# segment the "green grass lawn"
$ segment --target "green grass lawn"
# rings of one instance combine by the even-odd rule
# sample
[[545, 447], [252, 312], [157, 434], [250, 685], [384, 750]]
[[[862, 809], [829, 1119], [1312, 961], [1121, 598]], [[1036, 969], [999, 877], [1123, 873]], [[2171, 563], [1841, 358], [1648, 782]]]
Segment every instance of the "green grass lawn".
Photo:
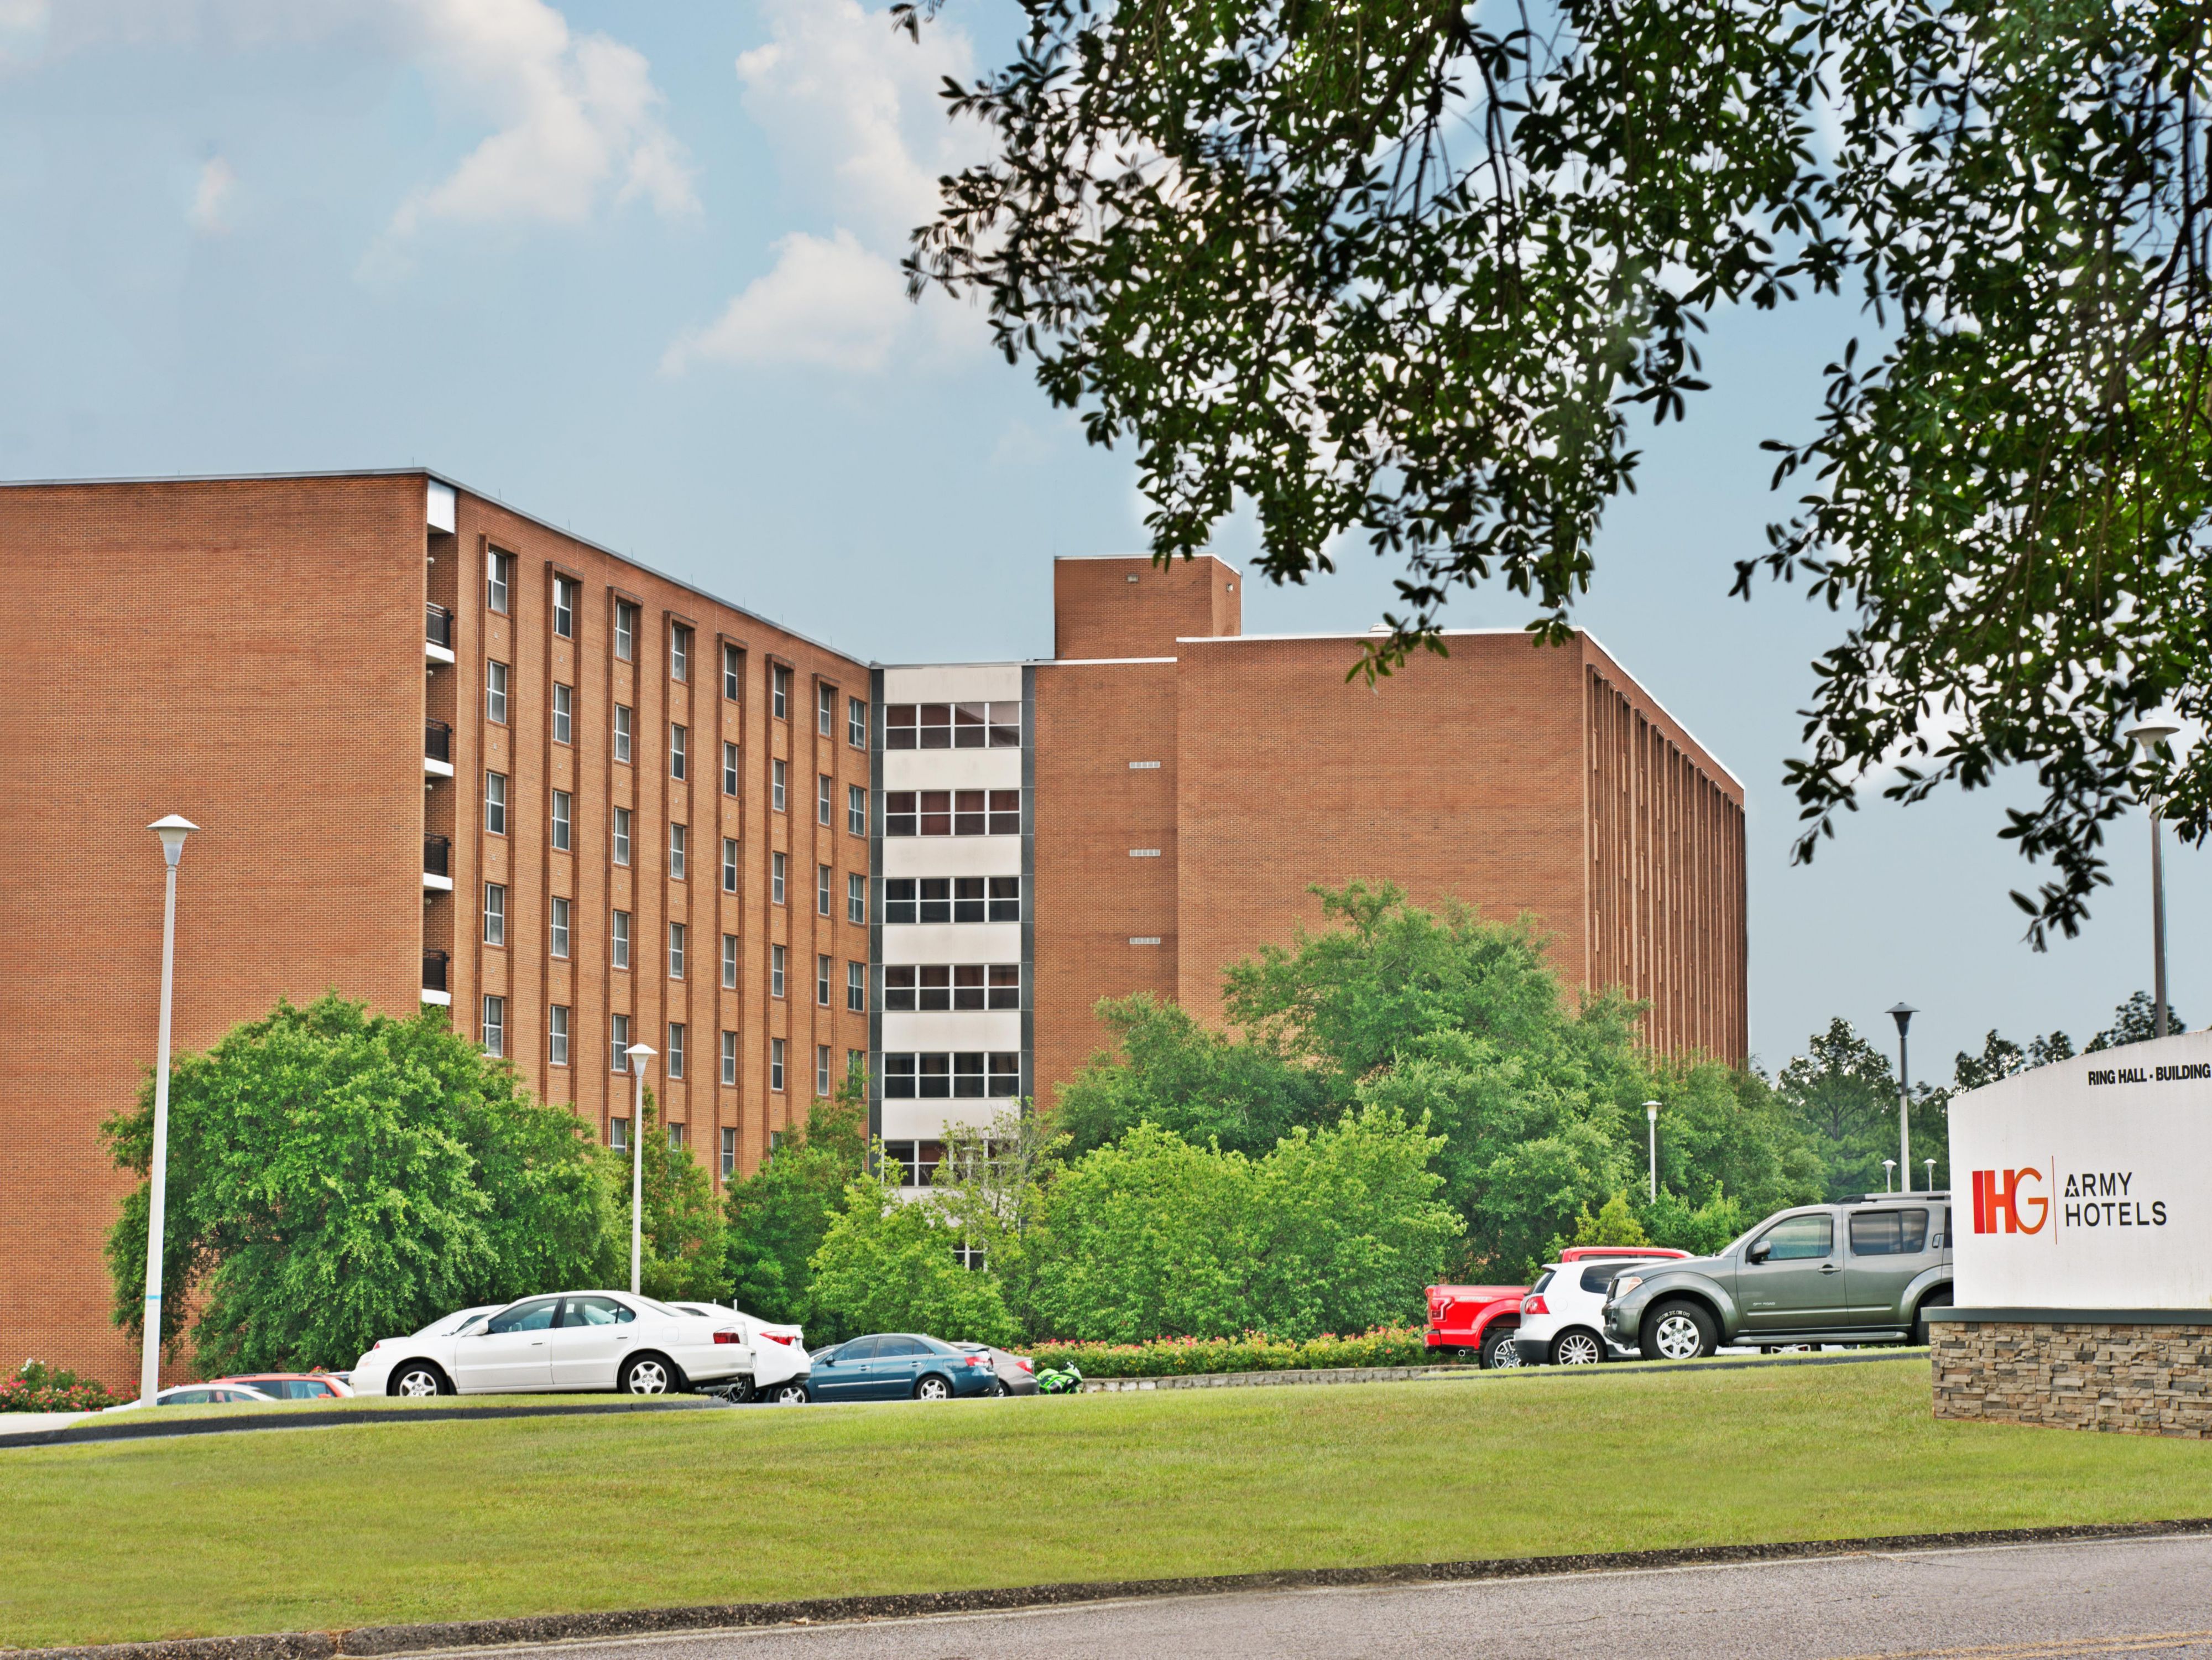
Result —
[[2202, 1443], [1933, 1421], [1925, 1363], [1675, 1373], [1534, 1374], [1405, 1384], [1173, 1391], [1009, 1401], [347, 1426], [0, 1451], [0, 1645], [39, 1645], [685, 1603], [2212, 1515], [2212, 1447]]

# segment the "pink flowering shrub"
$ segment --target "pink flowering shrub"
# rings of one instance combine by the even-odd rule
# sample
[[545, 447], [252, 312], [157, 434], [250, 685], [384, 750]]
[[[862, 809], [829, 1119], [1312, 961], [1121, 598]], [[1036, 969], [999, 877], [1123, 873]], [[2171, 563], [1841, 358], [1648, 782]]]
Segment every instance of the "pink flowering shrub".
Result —
[[1448, 1356], [1427, 1347], [1423, 1327], [1385, 1327], [1351, 1336], [1325, 1335], [1304, 1342], [1276, 1341], [1258, 1332], [1231, 1339], [1160, 1338], [1131, 1345], [1052, 1341], [1036, 1344], [1029, 1350], [1039, 1369], [1073, 1364], [1087, 1377], [1147, 1377], [1350, 1367], [1396, 1367], [1449, 1363]]
[[98, 1382], [81, 1379], [72, 1372], [48, 1366], [34, 1359], [27, 1360], [17, 1374], [0, 1380], [0, 1413], [16, 1412], [35, 1413], [98, 1410], [120, 1403], [118, 1398]]

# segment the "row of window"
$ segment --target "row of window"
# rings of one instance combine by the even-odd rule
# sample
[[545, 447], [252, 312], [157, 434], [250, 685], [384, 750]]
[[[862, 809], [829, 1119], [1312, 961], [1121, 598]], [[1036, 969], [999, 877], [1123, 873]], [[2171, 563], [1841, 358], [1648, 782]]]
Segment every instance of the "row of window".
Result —
[[[502, 616], [511, 611], [515, 567], [514, 556], [494, 548], [488, 552], [486, 608]], [[559, 637], [574, 639], [581, 593], [576, 580], [556, 575], [554, 579], [553, 632]], [[635, 603], [618, 599], [614, 601], [614, 648], [617, 660], [635, 661], [641, 611]], [[668, 655], [670, 678], [679, 683], [689, 683], [694, 632], [688, 625], [671, 622]], [[793, 671], [785, 665], [770, 664], [770, 702], [773, 718], [788, 720]], [[724, 697], [733, 702], [740, 698], [744, 653], [738, 646], [725, 642], [721, 649]], [[865, 749], [867, 745], [866, 702], [857, 697], [846, 698], [846, 737], [852, 747]], [[833, 684], [817, 684], [817, 732], [824, 737], [835, 735], [839, 690]], [[492, 720], [506, 721], [507, 665], [494, 665], [497, 701]]]
[[885, 966], [883, 1006], [886, 1011], [939, 1011], [1018, 1010], [1021, 1006], [1021, 975], [1019, 964], [921, 964]]
[[[568, 959], [574, 952], [573, 901], [557, 895], [550, 899], [548, 909], [549, 954], [555, 959]], [[616, 909], [611, 912], [610, 966], [623, 970], [632, 967], [633, 917], [630, 912]], [[487, 885], [484, 910], [485, 944], [504, 946], [507, 938], [507, 890], [502, 885]], [[686, 979], [689, 952], [689, 925], [672, 921], [666, 924], [668, 976], [674, 981]], [[864, 964], [848, 959], [846, 975], [846, 1007], [853, 1012], [866, 1012], [866, 970]], [[722, 988], [736, 990], [738, 985], [738, 935], [721, 934], [720, 969]], [[817, 954], [816, 1001], [820, 1007], [831, 1006], [835, 960], [830, 954]], [[780, 999], [787, 994], [787, 947], [770, 945], [770, 994]]]
[[888, 704], [884, 705], [886, 750], [1019, 747], [1022, 740], [1022, 705], [1018, 702]]
[[887, 924], [994, 922], [1016, 922], [1021, 919], [1021, 879], [1018, 876], [885, 879], [882, 920]]
[[883, 1057], [883, 1092], [885, 1099], [1012, 1097], [1019, 1094], [1020, 1060], [1019, 1053], [886, 1053]]
[[[508, 775], [486, 770], [485, 824], [489, 834], [507, 835], [510, 781]], [[555, 788], [551, 793], [550, 827], [553, 848], [569, 850], [573, 808], [573, 793]], [[860, 785], [848, 786], [846, 815], [848, 832], [857, 836], [866, 835], [866, 790]], [[817, 822], [825, 827], [834, 823], [834, 780], [828, 775], [817, 775]], [[735, 745], [724, 745], [724, 794], [733, 796], [738, 794], [738, 751]], [[778, 759], [773, 764], [771, 801], [775, 812], [786, 811], [785, 763]], [[617, 845], [627, 848], [630, 809], [616, 807]], [[680, 748], [676, 752], [677, 777], [682, 778]], [[617, 858], [618, 863], [628, 863], [626, 852]]]
[[886, 792], [884, 831], [886, 836], [1018, 835], [1021, 830], [1021, 794], [1020, 790], [984, 790]]

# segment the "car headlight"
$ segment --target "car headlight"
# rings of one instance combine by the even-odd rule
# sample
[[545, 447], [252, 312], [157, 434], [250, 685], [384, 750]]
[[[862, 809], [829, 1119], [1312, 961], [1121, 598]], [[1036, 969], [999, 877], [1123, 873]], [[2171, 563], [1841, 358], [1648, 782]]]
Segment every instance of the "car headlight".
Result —
[[1608, 1300], [1618, 1301], [1643, 1283], [1643, 1276], [1626, 1275], [1617, 1278], [1612, 1284]]

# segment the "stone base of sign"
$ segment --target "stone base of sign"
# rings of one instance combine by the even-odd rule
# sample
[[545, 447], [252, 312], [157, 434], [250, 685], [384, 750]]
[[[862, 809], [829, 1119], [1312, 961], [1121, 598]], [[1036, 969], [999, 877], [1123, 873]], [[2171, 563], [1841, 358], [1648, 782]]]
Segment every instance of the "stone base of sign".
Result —
[[2203, 1438], [2212, 1435], [2212, 1313], [2132, 1310], [1930, 1310], [1930, 1353], [1935, 1417]]

